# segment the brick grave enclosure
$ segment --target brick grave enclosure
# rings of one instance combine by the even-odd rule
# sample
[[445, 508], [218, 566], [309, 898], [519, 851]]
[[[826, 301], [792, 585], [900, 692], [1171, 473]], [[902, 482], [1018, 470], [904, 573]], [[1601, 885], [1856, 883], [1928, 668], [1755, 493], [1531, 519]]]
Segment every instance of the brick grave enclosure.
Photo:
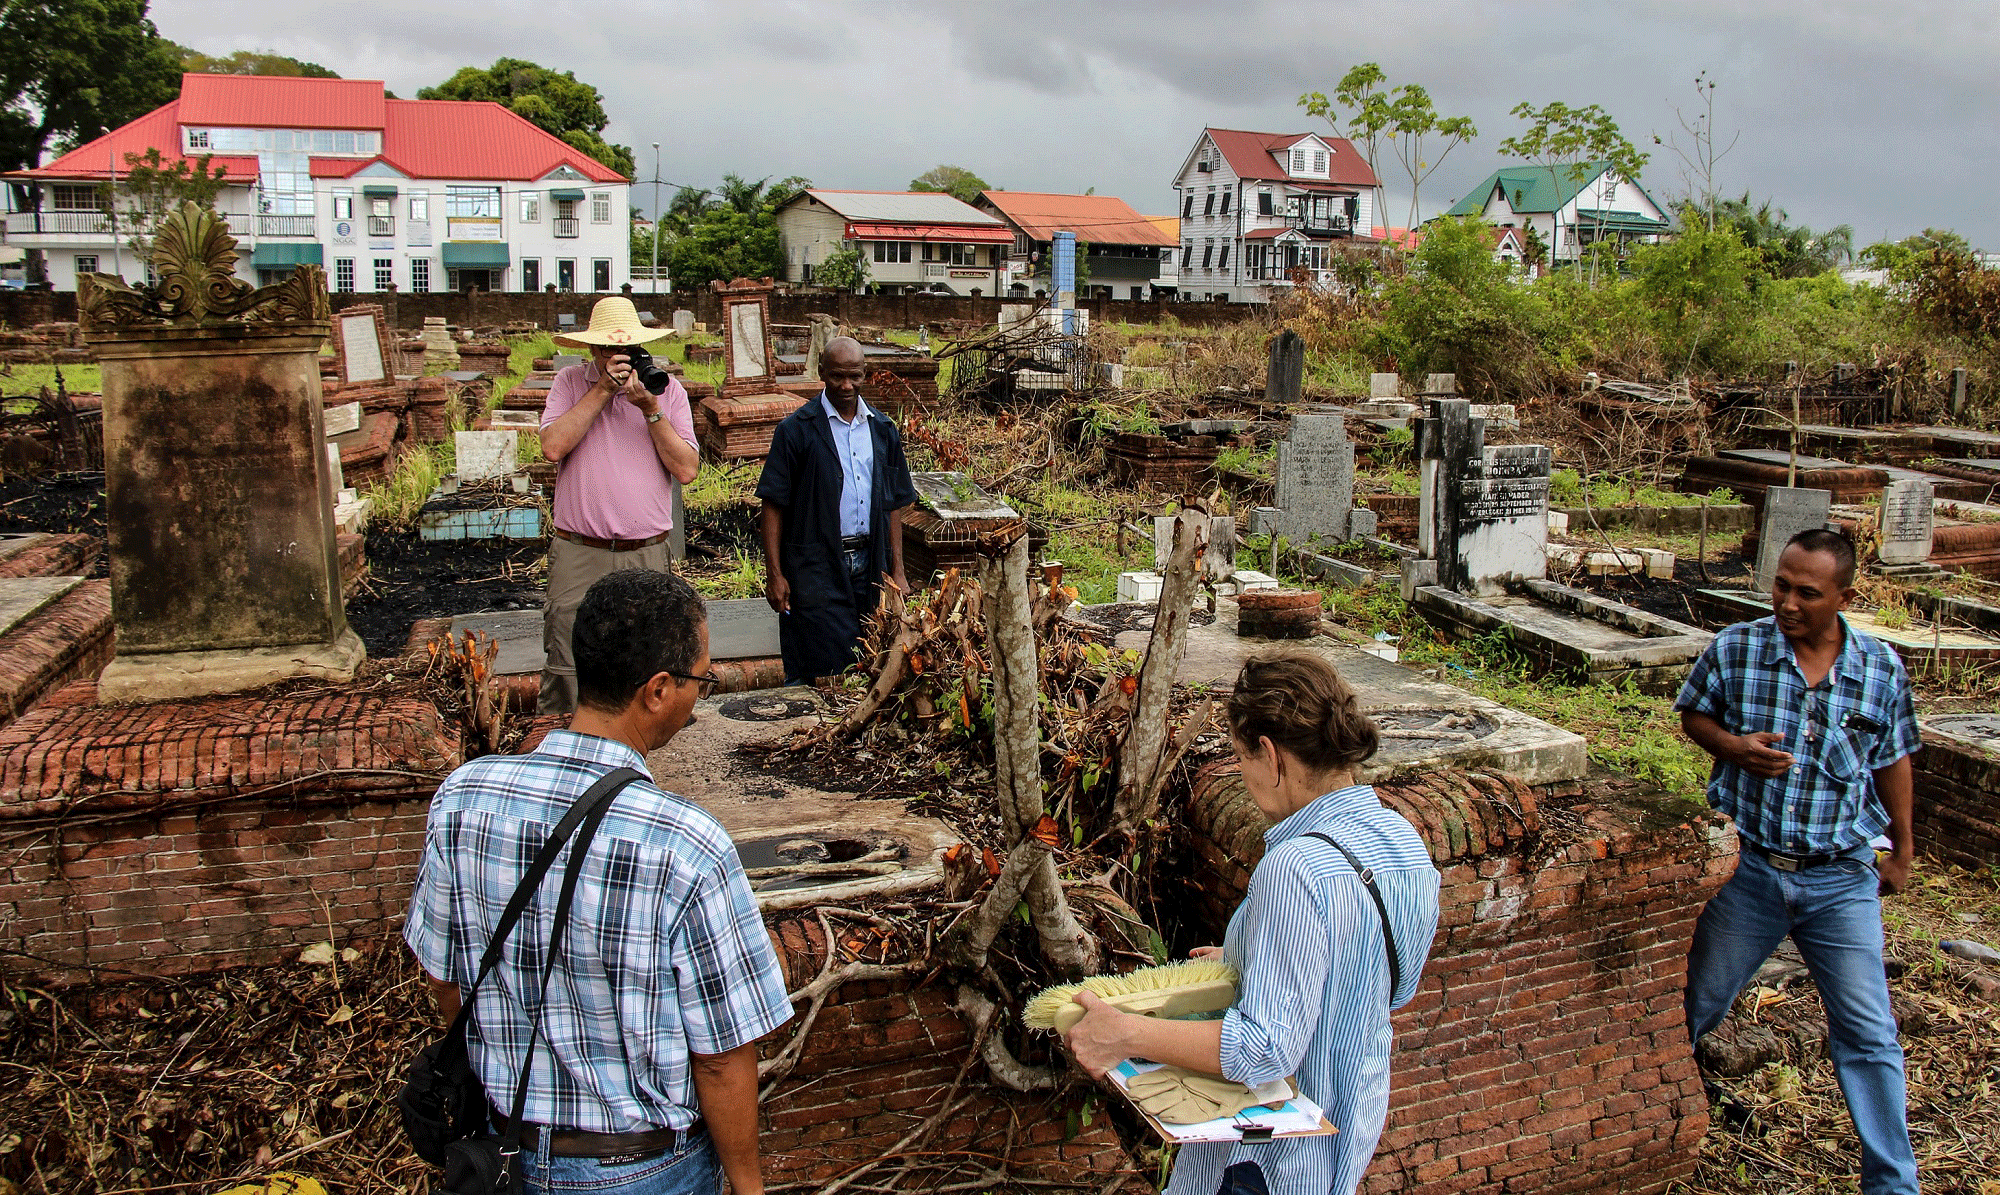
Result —
[[[1734, 870], [1734, 835], [1719, 818], [1685, 805], [1665, 806], [1635, 782], [1600, 776], [1578, 785], [1537, 790], [1503, 777], [1449, 771], [1377, 786], [1382, 799], [1418, 827], [1443, 875], [1440, 927], [1418, 996], [1395, 1016], [1391, 1109], [1375, 1162], [1363, 1184], [1366, 1192], [1658, 1192], [1690, 1177], [1709, 1117], [1686, 1032], [1682, 1006], [1685, 956], [1699, 909]], [[1189, 897], [1217, 940], [1262, 851], [1265, 823], [1229, 762], [1204, 769], [1195, 782], [1186, 826], [1195, 872], [1209, 881]]]
[[1952, 732], [1950, 720], [1926, 720], [1923, 726], [1923, 745], [1914, 758], [1913, 801], [1914, 827], [1919, 850], [1925, 854], [1973, 870], [2000, 865], [2000, 757], [1992, 738]]

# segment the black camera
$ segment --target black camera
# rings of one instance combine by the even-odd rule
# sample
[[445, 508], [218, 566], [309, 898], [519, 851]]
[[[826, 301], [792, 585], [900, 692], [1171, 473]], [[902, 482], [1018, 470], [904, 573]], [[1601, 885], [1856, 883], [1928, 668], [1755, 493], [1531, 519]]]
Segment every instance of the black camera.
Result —
[[656, 396], [665, 393], [672, 376], [656, 363], [652, 355], [643, 347], [636, 345], [618, 347], [616, 351], [626, 356], [634, 373], [644, 388]]

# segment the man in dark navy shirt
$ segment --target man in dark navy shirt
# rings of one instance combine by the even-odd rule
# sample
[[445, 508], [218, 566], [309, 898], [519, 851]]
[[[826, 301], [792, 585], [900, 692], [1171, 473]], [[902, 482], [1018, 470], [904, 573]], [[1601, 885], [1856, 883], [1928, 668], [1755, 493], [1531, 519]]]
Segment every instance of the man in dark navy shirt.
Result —
[[842, 672], [854, 661], [863, 615], [874, 610], [881, 579], [908, 593], [902, 557], [902, 512], [917, 498], [894, 423], [861, 401], [865, 357], [858, 341], [842, 336], [829, 341], [819, 360], [824, 392], [786, 418], [777, 429], [756, 492], [762, 503], [760, 523], [767, 568], [766, 598], [781, 617], [780, 643], [787, 683], [805, 683]]

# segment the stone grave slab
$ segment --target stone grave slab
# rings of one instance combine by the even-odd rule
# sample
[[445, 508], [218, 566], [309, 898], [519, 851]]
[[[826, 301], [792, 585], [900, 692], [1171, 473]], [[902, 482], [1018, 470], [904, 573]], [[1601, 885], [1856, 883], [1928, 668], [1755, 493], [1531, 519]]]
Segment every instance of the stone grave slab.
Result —
[[1935, 454], [1941, 456], [1951, 455], [1990, 460], [2000, 457], [2000, 434], [1968, 428], [1926, 426], [1909, 429], [1912, 437], [1924, 437]]
[[722, 305], [723, 320], [725, 379], [721, 387], [721, 395], [726, 398], [749, 394], [765, 394], [775, 389], [777, 365], [769, 318], [769, 301], [775, 286], [770, 279], [755, 280], [740, 277], [726, 284], [718, 280], [711, 284]]
[[1881, 539], [1878, 555], [1884, 565], [1895, 566], [1924, 564], [1931, 555], [1935, 530], [1934, 489], [1928, 482], [1919, 480], [1895, 480], [1885, 489], [1879, 515]]
[[1424, 394], [1431, 396], [1456, 396], [1458, 392], [1455, 373], [1431, 373], [1426, 375]]
[[1784, 547], [1791, 537], [1805, 530], [1826, 527], [1833, 496], [1829, 490], [1774, 487], [1767, 490], [1759, 534], [1759, 544], [1754, 573], [1755, 586], [1758, 591], [1768, 593], [1773, 583], [1778, 562]]
[[1709, 632], [1547, 580], [1533, 579], [1520, 582], [1515, 592], [1494, 596], [1471, 596], [1439, 586], [1418, 587], [1411, 596], [1412, 606], [1430, 622], [1458, 638], [1501, 633], [1529, 660], [1534, 674], [1566, 677], [1581, 682], [1623, 683], [1629, 680], [1648, 693], [1674, 691], [1713, 637]]
[[1274, 404], [1295, 404], [1302, 396], [1305, 348], [1302, 338], [1290, 328], [1284, 328], [1274, 337], [1269, 346], [1265, 400]]
[[[962, 472], [912, 472], [918, 500], [902, 517], [905, 577], [913, 586], [926, 587], [936, 575], [952, 567], [977, 570], [979, 539], [1019, 521], [1021, 517], [1006, 501], [981, 488]], [[1030, 540], [1031, 553], [1038, 553], [1046, 541], [1046, 533], [1034, 533]]]
[[389, 341], [383, 309], [378, 304], [344, 308], [334, 316], [334, 342], [341, 379], [347, 383], [389, 380], [392, 375]]
[[0, 535], [0, 560], [5, 560], [45, 538], [45, 533], [33, 533]]
[[690, 336], [694, 332], [695, 320], [695, 314], [689, 309], [677, 309], [672, 314], [672, 325], [674, 333], [683, 337]]
[[1275, 469], [1276, 533], [1298, 548], [1315, 543], [1340, 543], [1374, 531], [1373, 513], [1353, 506], [1354, 446], [1346, 435], [1344, 417], [1330, 414], [1301, 414], [1294, 419], [1287, 439], [1278, 443]]
[[41, 610], [70, 592], [83, 582], [84, 578], [74, 576], [49, 577], [0, 578], [0, 637], [4, 635]]
[[[943, 879], [942, 855], [960, 838], [942, 822], [907, 812], [904, 800], [871, 799], [830, 774], [820, 785], [799, 778], [795, 769], [784, 774], [763, 768], [761, 753], [740, 749], [812, 726], [826, 713], [823, 701], [812, 688], [795, 687], [711, 696], [697, 704], [694, 723], [646, 760], [658, 785], [696, 803], [719, 820], [738, 847], [761, 909], [766, 911], [816, 904], [836, 904], [933, 888]], [[785, 873], [786, 865], [839, 863], [867, 859], [852, 872]]]
[[325, 435], [331, 437], [358, 430], [361, 424], [362, 414], [361, 405], [359, 401], [326, 408], [324, 413]]
[[544, 615], [540, 608], [457, 615], [451, 619], [450, 635], [455, 642], [468, 632], [486, 636], [496, 641], [498, 648], [492, 668], [493, 674], [503, 676], [540, 674], [546, 660], [543, 637]]
[[519, 471], [518, 456], [519, 432], [510, 431], [460, 431], [455, 433], [455, 473], [462, 482], [508, 477]]
[[706, 601], [710, 657], [714, 660], [730, 660], [774, 657], [780, 655], [779, 638], [780, 615], [762, 598]]
[[486, 371], [470, 370], [448, 371], [441, 375], [448, 380], [462, 385], [475, 383], [490, 376]]
[[1547, 564], [1548, 501], [1552, 456], [1547, 446], [1519, 445], [1484, 449], [1477, 473], [1460, 481], [1456, 552], [1461, 563], [1463, 584], [1478, 594], [1500, 593], [1508, 582], [1545, 577]]
[[[1495, 769], [1534, 785], [1579, 778], [1589, 769], [1585, 739], [1576, 734], [1324, 636], [1290, 642], [1290, 646], [1324, 656], [1356, 691], [1363, 708], [1383, 730], [1382, 745], [1376, 756], [1361, 767], [1357, 779], [1369, 782], [1446, 767]], [[1190, 629], [1177, 680], [1187, 684], [1231, 685], [1248, 657], [1271, 644], [1239, 637], [1237, 604], [1227, 597], [1219, 598], [1214, 622]], [[1144, 651], [1151, 631], [1134, 629], [1116, 635], [1116, 647]]]
[[324, 446], [332, 492], [338, 497], [346, 488], [339, 444], [328, 442]]
[[[1843, 614], [1852, 627], [1870, 635], [1896, 651], [1908, 668], [1983, 667], [2000, 664], [2000, 633], [1913, 619], [1909, 625], [1894, 628], [1882, 626], [1875, 611], [1850, 609]], [[1721, 627], [1771, 616], [1769, 596], [1740, 590], [1708, 589], [1695, 591], [1690, 600], [1693, 609], [1709, 626]]]
[[1370, 399], [1394, 401], [1400, 397], [1401, 379], [1399, 374], [1391, 372], [1378, 372], [1370, 374]]

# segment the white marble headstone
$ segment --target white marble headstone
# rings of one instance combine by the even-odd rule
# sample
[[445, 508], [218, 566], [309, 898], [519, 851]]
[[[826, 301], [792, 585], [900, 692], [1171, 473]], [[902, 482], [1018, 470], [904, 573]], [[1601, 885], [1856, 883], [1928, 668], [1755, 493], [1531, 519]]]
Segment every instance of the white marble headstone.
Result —
[[324, 413], [325, 433], [328, 438], [358, 430], [363, 416], [359, 401], [326, 408]]
[[460, 431], [455, 433], [455, 472], [461, 482], [512, 476], [518, 469], [518, 431]]
[[378, 326], [375, 314], [367, 312], [355, 315], [338, 316], [345, 375], [348, 382], [375, 381], [384, 379], [387, 375], [384, 363], [384, 350], [378, 336]]
[[1788, 541], [1801, 531], [1825, 527], [1830, 513], [1831, 494], [1828, 490], [1772, 486], [1766, 492], [1761, 523], [1755, 578], [1757, 588], [1766, 593], [1772, 588], [1779, 559]]
[[1928, 560], [1933, 546], [1934, 530], [1934, 485], [1920, 478], [1891, 481], [1884, 491], [1880, 515], [1881, 542], [1878, 555], [1884, 565], [1920, 564]]

